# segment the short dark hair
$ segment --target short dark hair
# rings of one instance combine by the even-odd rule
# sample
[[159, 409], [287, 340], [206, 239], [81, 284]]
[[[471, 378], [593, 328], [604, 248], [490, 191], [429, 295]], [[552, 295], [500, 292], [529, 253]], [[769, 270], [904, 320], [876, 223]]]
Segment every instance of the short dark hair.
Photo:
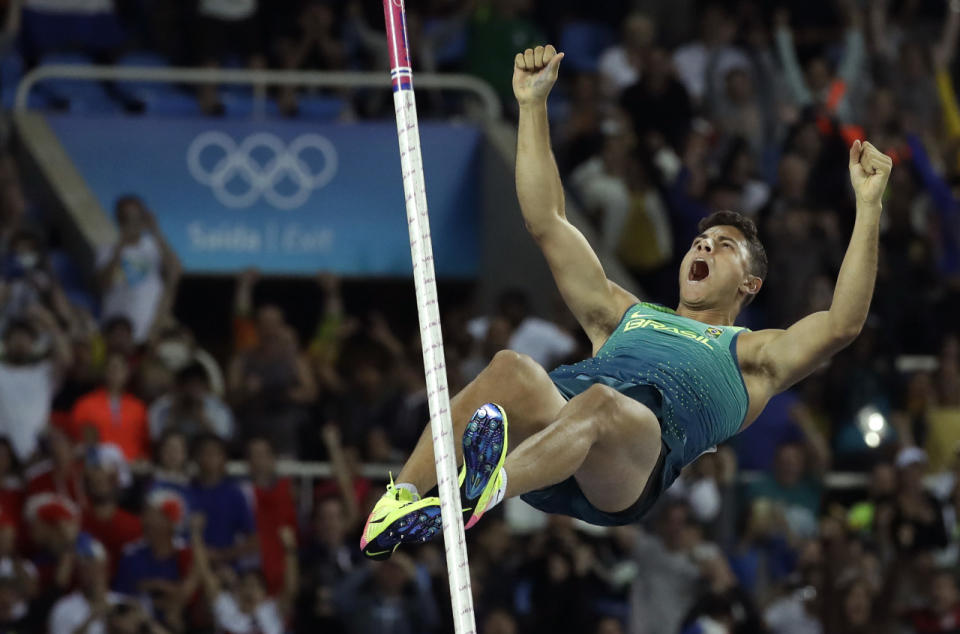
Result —
[[219, 436], [211, 432], [204, 432], [195, 437], [192, 444], [192, 455], [196, 458], [203, 449], [210, 445], [214, 446], [220, 450], [224, 455], [228, 455], [228, 450], [227, 443]]
[[27, 320], [19, 318], [16, 318], [9, 321], [4, 330], [2, 340], [5, 341], [11, 337], [15, 332], [23, 332], [34, 338], [38, 335], [37, 330], [33, 324]]
[[[717, 211], [702, 219], [698, 224], [698, 232], [702, 233], [711, 227], [724, 225], [733, 227], [739, 230], [747, 240], [747, 246], [749, 257], [748, 265], [750, 274], [758, 277], [762, 280], [766, 278], [768, 270], [768, 261], [764, 246], [759, 239], [756, 225], [752, 219], [734, 211], [723, 210]], [[747, 295], [744, 301], [744, 306], [751, 302], [755, 295]]]
[[123, 315], [115, 315], [109, 318], [103, 323], [101, 331], [105, 336], [117, 328], [122, 327], [132, 333], [133, 331], [133, 324], [130, 318]]
[[194, 381], [203, 381], [205, 386], [209, 388], [209, 376], [204, 365], [199, 362], [191, 362], [185, 366], [176, 373], [175, 381], [178, 386], [184, 386]]
[[146, 206], [143, 200], [140, 196], [133, 194], [123, 194], [116, 199], [114, 206], [114, 213], [116, 218], [119, 219], [119, 215], [122, 209], [128, 205], [137, 205], [141, 211], [145, 209]]

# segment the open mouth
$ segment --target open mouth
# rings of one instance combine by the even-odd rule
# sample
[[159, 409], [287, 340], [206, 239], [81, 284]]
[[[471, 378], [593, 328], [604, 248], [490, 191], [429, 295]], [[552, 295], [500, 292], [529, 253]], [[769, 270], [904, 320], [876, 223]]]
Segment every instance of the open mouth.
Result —
[[691, 265], [687, 280], [697, 282], [704, 280], [709, 274], [709, 267], [706, 261], [701, 259], [696, 259]]

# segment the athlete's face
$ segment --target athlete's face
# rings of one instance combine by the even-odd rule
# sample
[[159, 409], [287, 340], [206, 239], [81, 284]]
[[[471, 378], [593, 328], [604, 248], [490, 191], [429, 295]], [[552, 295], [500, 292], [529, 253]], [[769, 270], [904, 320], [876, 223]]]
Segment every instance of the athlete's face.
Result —
[[761, 279], [749, 273], [749, 255], [746, 239], [740, 231], [733, 226], [719, 225], [708, 229], [696, 237], [681, 264], [679, 278], [681, 303], [690, 308], [699, 309], [725, 307], [739, 302], [742, 294], [753, 294], [760, 290]]

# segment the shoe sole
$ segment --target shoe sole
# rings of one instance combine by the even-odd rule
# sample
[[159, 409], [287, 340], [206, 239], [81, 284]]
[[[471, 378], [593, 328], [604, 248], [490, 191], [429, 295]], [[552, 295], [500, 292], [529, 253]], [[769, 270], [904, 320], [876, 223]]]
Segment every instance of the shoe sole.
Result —
[[[415, 544], [429, 542], [442, 532], [441, 510], [438, 498], [430, 498], [420, 501], [427, 503], [396, 518], [384, 527], [381, 533], [362, 546], [362, 552], [367, 558], [377, 561], [387, 560], [401, 544]], [[363, 534], [365, 534], [370, 524], [375, 523], [369, 520]]]
[[466, 427], [463, 437], [464, 477], [461, 486], [462, 501], [466, 529], [471, 527], [482, 517], [474, 512], [480, 502], [489, 498], [492, 493], [491, 489], [505, 461], [507, 446], [507, 415], [499, 405], [488, 403], [477, 410]]

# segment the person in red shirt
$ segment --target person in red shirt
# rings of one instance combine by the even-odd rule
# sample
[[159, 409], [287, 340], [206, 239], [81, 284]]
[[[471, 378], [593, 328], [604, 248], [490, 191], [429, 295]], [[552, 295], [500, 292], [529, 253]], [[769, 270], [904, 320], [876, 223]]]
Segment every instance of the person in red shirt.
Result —
[[20, 475], [20, 471], [18, 461], [8, 438], [0, 436], [0, 524], [10, 521], [15, 527], [19, 527], [24, 497], [24, 485]]
[[125, 390], [130, 374], [128, 361], [122, 354], [112, 353], [106, 359], [103, 387], [90, 393], [78, 400], [71, 413], [71, 432], [75, 440], [90, 443], [111, 443], [119, 446], [128, 461], [145, 460], [149, 458], [149, 436], [146, 405], [140, 399]]
[[256, 437], [247, 442], [247, 450], [250, 478], [250, 492], [259, 540], [261, 564], [268, 593], [274, 595], [282, 590], [284, 579], [284, 546], [280, 538], [280, 527], [289, 527], [296, 533], [297, 518], [290, 479], [278, 477], [276, 470], [276, 460], [272, 446], [266, 438]]
[[117, 503], [120, 491], [119, 483], [124, 465], [120, 463], [122, 459], [116, 450], [108, 447], [99, 446], [90, 449], [88, 453], [85, 472], [89, 502], [83, 510], [82, 528], [104, 545], [109, 556], [111, 575], [120, 559], [124, 545], [140, 538], [143, 532], [140, 517], [120, 508]]
[[908, 611], [905, 615], [905, 620], [911, 624], [914, 632], [918, 634], [949, 634], [960, 631], [960, 592], [957, 585], [957, 579], [951, 569], [945, 568], [936, 571], [930, 579], [930, 602], [924, 607]]
[[83, 481], [83, 463], [78, 460], [73, 442], [63, 430], [57, 427], [49, 426], [44, 445], [48, 457], [35, 464], [26, 470], [26, 497], [47, 493], [54, 494], [65, 497], [78, 506], [84, 506], [86, 498]]
[[24, 515], [26, 550], [37, 570], [40, 587], [51, 592], [62, 593], [69, 591], [74, 582], [74, 549], [80, 526], [80, 512], [76, 505], [68, 498], [51, 492], [43, 492], [27, 498], [24, 509]]

